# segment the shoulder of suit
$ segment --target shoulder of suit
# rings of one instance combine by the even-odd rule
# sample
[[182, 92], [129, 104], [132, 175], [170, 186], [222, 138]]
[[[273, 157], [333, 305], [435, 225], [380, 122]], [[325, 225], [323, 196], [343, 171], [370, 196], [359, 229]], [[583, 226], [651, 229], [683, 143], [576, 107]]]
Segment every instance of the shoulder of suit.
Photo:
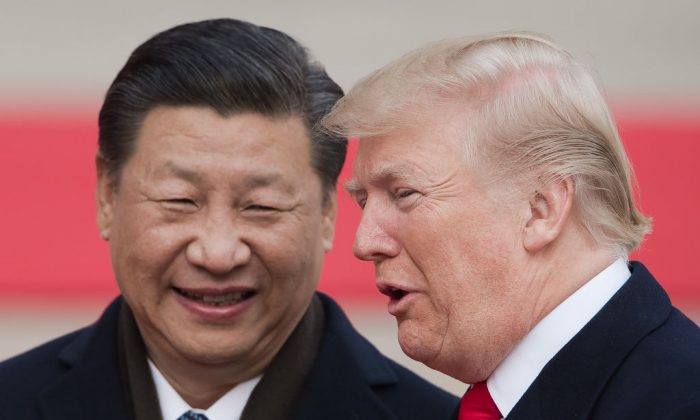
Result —
[[352, 359], [353, 363], [365, 377], [371, 386], [399, 385], [402, 392], [416, 396], [433, 397], [443, 403], [452, 405], [456, 400], [454, 396], [437, 387], [381, 353], [378, 349], [355, 329], [338, 304], [331, 298], [323, 294], [319, 293], [325, 311], [326, 321], [326, 334], [331, 334], [337, 337], [337, 342], [348, 350], [348, 354]]
[[12, 394], [17, 395], [26, 392], [30, 389], [43, 387], [50, 381], [63, 374], [75, 363], [81, 358], [95, 333], [100, 328], [110, 328], [116, 319], [115, 313], [122, 301], [118, 298], [107, 308], [97, 323], [77, 330], [54, 339], [0, 363], [0, 396], [7, 397]]
[[48, 385], [55, 383], [69, 371], [71, 366], [60, 360], [59, 355], [65, 348], [88, 334], [90, 326], [62, 336], [0, 363], [0, 417], [4, 418], [9, 413], [18, 413], [26, 414], [27, 410], [35, 410], [37, 399]]

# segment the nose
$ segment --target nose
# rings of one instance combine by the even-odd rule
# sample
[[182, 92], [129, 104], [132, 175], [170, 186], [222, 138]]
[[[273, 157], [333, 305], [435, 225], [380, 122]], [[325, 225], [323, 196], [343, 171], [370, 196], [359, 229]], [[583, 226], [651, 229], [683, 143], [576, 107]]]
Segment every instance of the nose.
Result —
[[201, 221], [202, 225], [196, 236], [188, 245], [186, 251], [187, 258], [190, 263], [211, 273], [217, 275], [227, 274], [237, 267], [244, 265], [250, 261], [251, 255], [251, 248], [243, 239], [241, 235], [242, 231], [236, 227], [235, 216], [228, 212], [218, 215], [208, 215], [205, 220]]
[[400, 244], [394, 236], [396, 229], [396, 222], [388, 215], [383, 213], [379, 207], [372, 205], [368, 201], [363, 210], [361, 219], [355, 235], [353, 246], [353, 253], [359, 259], [368, 261], [379, 262], [386, 259], [394, 257], [399, 254], [401, 248]]

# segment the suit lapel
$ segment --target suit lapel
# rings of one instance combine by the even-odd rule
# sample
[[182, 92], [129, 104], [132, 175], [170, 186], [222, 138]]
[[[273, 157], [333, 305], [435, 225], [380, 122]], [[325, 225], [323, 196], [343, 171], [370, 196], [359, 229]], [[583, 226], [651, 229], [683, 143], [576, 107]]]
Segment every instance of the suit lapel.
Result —
[[342, 362], [342, 352], [333, 358], [320, 357], [317, 364], [323, 368], [314, 370], [291, 417], [292, 420], [298, 420], [314, 418], [323, 419], [355, 419], [359, 420], [374, 419], [395, 419], [394, 415], [378, 398], [365, 378], [350, 365]]
[[509, 414], [508, 419], [577, 419], [588, 418], [599, 396], [619, 365], [639, 341], [666, 320], [672, 309], [667, 295], [646, 269], [640, 263], [632, 263], [632, 276], [591, 321], [545, 366], [540, 374]]
[[39, 397], [43, 417], [48, 420], [73, 420], [80, 419], [121, 420], [129, 418], [118, 364], [117, 345], [117, 322], [121, 299], [117, 299], [107, 309], [96, 325], [92, 327], [65, 348], [58, 356], [61, 362], [69, 366], [68, 372], [57, 382], [48, 386]]
[[321, 419], [395, 420], [396, 416], [377, 396], [374, 387], [395, 385], [398, 380], [392, 368], [370, 344], [360, 338], [338, 306], [327, 297], [320, 295], [323, 302], [326, 315], [326, 327], [318, 355], [298, 403], [290, 416], [290, 420]]

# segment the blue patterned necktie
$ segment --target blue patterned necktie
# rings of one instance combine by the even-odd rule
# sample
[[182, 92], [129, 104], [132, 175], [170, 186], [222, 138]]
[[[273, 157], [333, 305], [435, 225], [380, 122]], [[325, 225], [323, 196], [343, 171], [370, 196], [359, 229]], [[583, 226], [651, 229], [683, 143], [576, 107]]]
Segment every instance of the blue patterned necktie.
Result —
[[193, 412], [193, 411], [189, 410], [179, 417], [177, 420], [208, 420], [207, 416], [203, 414]]

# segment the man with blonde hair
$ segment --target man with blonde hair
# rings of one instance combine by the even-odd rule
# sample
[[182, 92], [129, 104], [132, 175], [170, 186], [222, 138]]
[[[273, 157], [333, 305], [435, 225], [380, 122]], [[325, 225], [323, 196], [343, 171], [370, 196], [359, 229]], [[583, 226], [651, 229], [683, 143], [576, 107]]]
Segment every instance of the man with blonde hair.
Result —
[[517, 33], [443, 42], [412, 52], [363, 79], [322, 122], [332, 133], [361, 138], [352, 180], [345, 185], [363, 210], [354, 245], [355, 256], [375, 264], [377, 288], [389, 297], [388, 311], [397, 318], [399, 344], [410, 357], [473, 386], [461, 401], [459, 419], [505, 418], [512, 419], [641, 419], [700, 418], [700, 329], [675, 308], [660, 285], [640, 262], [627, 262], [627, 256], [650, 230], [650, 221], [635, 208], [631, 168], [610, 113], [590, 73], [569, 54], [549, 40], [538, 35]]

